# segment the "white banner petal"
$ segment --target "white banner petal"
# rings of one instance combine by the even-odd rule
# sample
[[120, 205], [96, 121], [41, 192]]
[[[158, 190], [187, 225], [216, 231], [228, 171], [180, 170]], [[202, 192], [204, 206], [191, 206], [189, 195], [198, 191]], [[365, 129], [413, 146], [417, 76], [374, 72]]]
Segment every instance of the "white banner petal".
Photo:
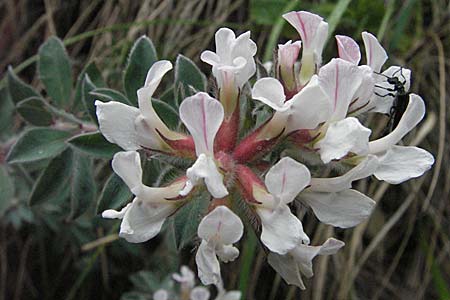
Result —
[[386, 52], [377, 39], [373, 34], [366, 32], [362, 32], [362, 38], [365, 46], [367, 65], [371, 67], [374, 72], [380, 72], [381, 68], [384, 64], [388, 57]]
[[293, 11], [287, 13], [283, 15], [283, 18], [289, 22], [297, 31], [300, 35], [303, 44], [305, 49], [311, 49], [315, 41], [316, 35], [317, 30], [319, 26], [323, 21], [323, 18], [315, 14], [309, 12], [303, 11], [299, 11], [297, 12]]
[[352, 63], [356, 65], [358, 65], [361, 58], [361, 54], [360, 49], [357, 43], [351, 38], [347, 36], [341, 35], [336, 35], [335, 37], [337, 42], [339, 57], [340, 58]]
[[203, 92], [200, 92], [187, 98], [181, 103], [179, 111], [180, 111], [180, 118], [186, 126], [193, 137], [196, 149], [197, 157], [202, 153], [213, 155], [214, 138], [224, 118], [224, 110], [220, 102]]
[[419, 177], [424, 173], [429, 170], [434, 163], [434, 158], [432, 154], [421, 148], [410, 146], [393, 146], [383, 155], [379, 157], [380, 165], [374, 174], [379, 180], [383, 180], [392, 184], [398, 184], [413, 178]]
[[359, 88], [362, 81], [362, 70], [355, 65], [342, 59], [338, 58], [339, 59], [333, 59], [328, 63], [320, 68], [319, 73], [319, 82], [325, 92], [328, 96], [331, 102], [333, 113], [330, 121], [338, 121], [343, 119], [346, 115], [350, 104], [354, 97], [356, 92]]
[[208, 240], [213, 239], [217, 239], [221, 244], [228, 245], [232, 244], [240, 240], [243, 234], [243, 224], [239, 217], [235, 213], [225, 206], [218, 206], [212, 211], [202, 219], [198, 227], [198, 236], [203, 239]]
[[311, 178], [310, 172], [306, 166], [288, 157], [284, 157], [272, 167], [271, 167], [265, 177], [265, 184], [269, 192], [281, 200], [281, 202], [286, 204], [291, 202], [305, 187], [309, 185]]
[[159, 85], [164, 75], [172, 69], [173, 67], [170, 61], [165, 60], [161, 60], [154, 63], [149, 70], [147, 74], [145, 82], [144, 87], [148, 88], [148, 97], [151, 97], [156, 89]]
[[367, 219], [370, 215], [376, 203], [370, 198], [355, 190], [350, 189], [339, 192], [333, 193], [310, 192], [306, 191], [300, 194], [299, 198], [301, 202], [311, 207], [317, 218], [323, 223], [342, 228], [347, 228], [355, 226]]

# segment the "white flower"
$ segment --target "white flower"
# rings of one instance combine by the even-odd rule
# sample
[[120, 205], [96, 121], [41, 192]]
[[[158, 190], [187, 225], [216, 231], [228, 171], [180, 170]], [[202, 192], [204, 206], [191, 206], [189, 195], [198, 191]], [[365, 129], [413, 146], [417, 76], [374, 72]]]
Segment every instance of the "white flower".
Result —
[[128, 242], [137, 243], [144, 242], [152, 238], [158, 234], [166, 218], [174, 213], [181, 203], [179, 201], [169, 200], [178, 197], [179, 192], [184, 184], [183, 180], [174, 183], [166, 187], [148, 187], [142, 183], [142, 171], [140, 158], [138, 153], [133, 151], [115, 153], [112, 163], [113, 170], [127, 185], [135, 196], [134, 200], [126, 206], [121, 211], [107, 210], [102, 213], [103, 218], [115, 218], [122, 219], [119, 236], [125, 238]]
[[119, 102], [113, 101], [107, 102], [95, 101], [97, 118], [98, 118], [100, 130], [107, 140], [118, 145], [125, 150], [137, 150], [143, 147], [154, 150], [168, 150], [167, 144], [161, 139], [160, 134], [169, 139], [174, 140], [183, 138], [184, 136], [168, 129], [156, 113], [152, 105], [151, 99], [154, 92], [165, 74], [172, 69], [172, 64], [168, 61], [163, 60], [154, 63], [148, 72], [144, 86], [137, 91], [139, 105], [139, 109]]
[[365, 220], [369, 217], [376, 203], [364, 194], [352, 189], [352, 182], [372, 175], [378, 169], [378, 161], [374, 156], [370, 156], [342, 176], [330, 178], [312, 178], [309, 187], [298, 196], [298, 201], [312, 208], [313, 212], [322, 223], [328, 224], [337, 227], [346, 228], [355, 226]]
[[169, 295], [168, 291], [167, 291], [163, 289], [158, 289], [153, 295], [153, 300], [169, 300]]
[[194, 140], [197, 157], [196, 162], [187, 171], [188, 180], [184, 189], [180, 191], [180, 195], [185, 196], [203, 179], [211, 195], [216, 198], [222, 198], [229, 194], [223, 182], [223, 175], [219, 172], [214, 159], [214, 138], [224, 118], [224, 111], [222, 105], [216, 99], [212, 98], [206, 93], [200, 92], [183, 100], [180, 106], [180, 117], [183, 122], [191, 134]]
[[265, 184], [269, 193], [256, 185], [253, 186], [253, 196], [259, 203], [254, 206], [257, 213], [261, 220], [262, 229], [261, 240], [264, 245], [268, 247], [270, 251], [282, 254], [286, 253], [297, 245], [302, 241], [309, 243], [309, 237], [304, 233], [302, 224], [298, 218], [292, 214], [287, 204], [293, 201], [299, 192], [303, 190], [310, 182], [310, 171], [302, 164], [288, 157], [283, 158], [269, 170], [265, 177]]
[[190, 300], [209, 300], [210, 296], [210, 293], [208, 289], [204, 287], [200, 287], [200, 286], [192, 289], [190, 293]]
[[322, 17], [305, 11], [300, 11], [296, 12], [295, 11], [284, 14], [283, 16], [297, 31], [300, 35], [302, 42], [302, 48], [303, 46], [301, 63], [302, 63], [300, 74], [300, 83], [303, 85], [307, 83], [318, 68], [320, 66], [322, 58], [322, 53], [328, 34], [328, 23], [324, 22]]
[[172, 278], [176, 281], [180, 283], [182, 286], [186, 286], [188, 288], [193, 288], [195, 285], [195, 274], [186, 266], [182, 266], [180, 272], [180, 274], [176, 273], [172, 274]]
[[344, 158], [348, 153], [359, 155], [366, 155], [368, 152], [368, 144], [371, 131], [365, 127], [355, 118], [350, 117], [346, 118], [349, 106], [355, 98], [356, 93], [360, 90], [361, 85], [363, 82], [363, 74], [364, 70], [353, 64], [342, 59], [332, 59], [329, 63], [322, 67], [319, 72], [319, 81], [321, 86], [327, 95], [330, 102], [332, 112], [326, 123], [322, 126], [321, 131], [322, 135], [320, 140], [314, 146], [319, 153], [323, 162], [327, 163], [332, 160]]
[[246, 32], [237, 37], [231, 29], [225, 28], [221, 28], [215, 33], [216, 52], [208, 51], [201, 52], [201, 60], [211, 65], [213, 74], [218, 82], [219, 88], [226, 86], [231, 82], [237, 87], [240, 88], [253, 76], [256, 71], [256, 65], [253, 57], [256, 54], [257, 48], [256, 44], [250, 39], [250, 31]]
[[196, 262], [198, 269], [198, 275], [202, 283], [206, 285], [212, 284], [221, 285], [220, 265], [217, 256], [221, 261], [226, 262], [235, 260], [239, 254], [239, 250], [231, 245], [241, 239], [243, 232], [243, 226], [242, 222], [238, 216], [234, 214], [231, 210], [224, 206], [218, 206], [201, 220], [198, 229], [198, 235], [202, 240], [196, 255]]
[[274, 253], [270, 253], [268, 257], [268, 262], [281, 276], [288, 284], [295, 285], [302, 289], [306, 289], [302, 280], [301, 273], [308, 278], [313, 276], [312, 260], [318, 255], [330, 255], [334, 254], [345, 245], [343, 242], [333, 238], [329, 238], [322, 246], [311, 246], [300, 244], [294, 249], [285, 255], [281, 255]]
[[413, 178], [419, 177], [425, 172], [430, 169], [434, 161], [434, 157], [428, 152], [418, 147], [406, 146], [397, 146], [396, 144], [421, 121], [425, 113], [425, 105], [421, 97], [415, 94], [410, 94], [408, 105], [398, 125], [392, 132], [385, 136], [369, 143], [369, 153], [378, 157], [379, 161], [379, 166], [374, 174], [379, 180], [383, 180], [393, 184], [397, 184]]

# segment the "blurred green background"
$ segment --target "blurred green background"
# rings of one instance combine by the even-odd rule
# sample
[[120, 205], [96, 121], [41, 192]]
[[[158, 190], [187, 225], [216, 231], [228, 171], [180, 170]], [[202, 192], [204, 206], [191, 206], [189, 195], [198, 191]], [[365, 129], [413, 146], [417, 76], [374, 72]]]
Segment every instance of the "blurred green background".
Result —
[[[382, 0], [300, 1], [272, 0], [141, 0], [78, 0], [0, 0], [0, 78], [4, 78], [7, 66], [11, 65], [22, 80], [42, 91], [36, 72], [36, 54], [40, 45], [50, 36], [55, 35], [64, 40], [75, 71], [74, 79], [88, 62], [95, 61], [109, 87], [120, 89], [122, 74], [130, 48], [138, 37], [145, 34], [151, 38], [160, 57], [174, 61], [178, 53], [188, 56], [209, 76], [210, 68], [199, 60], [200, 52], [214, 47], [214, 33], [219, 27], [227, 26], [239, 33], [249, 30], [259, 47], [257, 57], [263, 62], [272, 59], [274, 47], [279, 43], [298, 38], [297, 33], [281, 19], [281, 14], [289, 10], [307, 10], [321, 15], [330, 24], [331, 36], [324, 52], [324, 62], [337, 55], [333, 34], [349, 35], [362, 45], [360, 33], [366, 31], [376, 34], [390, 56], [387, 65], [402, 65], [413, 70], [412, 91], [422, 96], [427, 104], [427, 115], [416, 131], [406, 139], [408, 144], [419, 144], [436, 156], [435, 167], [422, 177], [397, 186], [391, 186], [372, 180], [360, 182], [357, 187], [378, 202], [376, 209], [368, 222], [344, 231], [319, 224], [312, 218], [306, 218], [305, 226], [313, 241], [323, 241], [326, 236], [334, 235], [346, 242], [346, 246], [337, 256], [317, 258], [315, 265], [315, 276], [307, 282], [307, 291], [301, 291], [285, 284], [266, 263], [263, 251], [247, 239], [241, 241], [241, 255], [238, 261], [222, 266], [227, 289], [243, 289], [245, 299], [450, 299], [450, 182], [448, 140], [449, 118], [446, 110], [449, 106], [447, 77], [450, 64], [450, 2], [442, 0]], [[5, 158], [12, 144], [23, 131], [25, 124], [6, 95], [0, 94], [0, 300], [23, 299], [152, 299], [151, 294], [170, 272], [178, 270], [180, 263], [194, 266], [192, 249], [188, 247], [179, 253], [175, 252], [170, 231], [144, 244], [134, 245], [118, 239], [116, 222], [102, 220], [95, 212], [96, 202], [80, 219], [66, 220], [53, 205], [28, 206], [27, 202], [34, 182], [45, 165], [36, 164], [31, 170], [20, 165], [7, 165]], [[100, 197], [104, 181], [100, 167], [96, 172], [98, 183], [95, 199]], [[371, 122], [376, 128], [378, 119]], [[0, 89], [6, 84], [2, 79]]]

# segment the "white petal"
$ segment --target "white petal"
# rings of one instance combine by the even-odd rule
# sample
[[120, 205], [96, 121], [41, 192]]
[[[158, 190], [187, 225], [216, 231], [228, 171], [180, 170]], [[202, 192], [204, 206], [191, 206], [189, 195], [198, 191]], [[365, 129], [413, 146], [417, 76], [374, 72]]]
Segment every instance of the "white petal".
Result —
[[169, 294], [166, 290], [162, 289], [158, 289], [153, 295], [153, 300], [169, 300]]
[[222, 244], [229, 245], [239, 241], [242, 236], [243, 232], [243, 224], [239, 217], [228, 208], [225, 206], [218, 206], [212, 211], [202, 219], [198, 227], [198, 236], [201, 238], [206, 240], [215, 239]]
[[109, 142], [116, 144], [125, 150], [135, 150], [140, 149], [137, 133], [135, 127], [135, 121], [139, 114], [139, 110], [135, 107], [129, 106], [119, 102], [111, 101], [105, 103], [97, 100], [95, 101], [97, 118], [99, 122], [99, 128], [101, 132]]
[[272, 167], [271, 167], [265, 177], [265, 184], [269, 192], [273, 195], [279, 198], [282, 202], [286, 204], [294, 200], [294, 199], [305, 187], [309, 185], [311, 178], [310, 172], [306, 166], [288, 157], [284, 157]]
[[147, 87], [143, 87], [137, 91], [139, 107], [141, 115], [137, 118], [135, 123], [138, 134], [138, 139], [141, 145], [151, 149], [160, 150], [161, 148], [162, 140], [159, 134], [160, 133], [167, 138], [172, 139], [177, 139], [182, 136], [170, 130], [160, 118], [153, 107], [152, 102], [151, 88]]
[[174, 213], [177, 208], [177, 204], [167, 201], [164, 203], [155, 203], [147, 201], [143, 201], [137, 198], [136, 197], [132, 204], [126, 212], [121, 224], [119, 236], [126, 239], [128, 242], [135, 243], [139, 243], [147, 241], [154, 237], [159, 233], [166, 218]]
[[232, 48], [234, 46], [235, 40], [236, 38], [234, 33], [231, 29], [227, 28], [220, 28], [215, 34], [216, 53], [220, 58], [222, 62], [231, 62], [231, 58], [230, 60]]
[[217, 247], [216, 249], [216, 253], [220, 260], [226, 263], [232, 261], [234, 261], [239, 255], [239, 251], [236, 247], [229, 245], [222, 245], [221, 247]]
[[374, 72], [380, 72], [381, 68], [387, 59], [388, 57], [384, 49], [379, 42], [375, 36], [367, 32], [362, 32], [362, 38], [364, 42], [366, 54], [366, 58], [367, 60], [366, 64], [372, 68]]
[[345, 174], [341, 176], [330, 178], [311, 178], [311, 185], [308, 189], [308, 191], [323, 192], [339, 192], [352, 187], [352, 182], [358, 180], [365, 178], [372, 175], [377, 169], [379, 164], [378, 160], [375, 156], [369, 155], [369, 156]]
[[309, 278], [313, 276], [312, 260], [318, 255], [331, 255], [337, 253], [337, 251], [345, 245], [345, 243], [339, 240], [333, 238], [329, 238], [324, 244], [320, 246], [316, 246], [300, 245], [290, 252], [290, 253], [294, 258], [298, 265], [302, 274]]
[[340, 192], [332, 193], [310, 192], [306, 191], [300, 194], [300, 201], [301, 201], [311, 207], [317, 218], [323, 223], [342, 228], [347, 228], [355, 226], [367, 219], [370, 215], [375, 205], [374, 201], [365, 195], [355, 190], [348, 189]]
[[391, 146], [396, 144], [421, 121], [424, 116], [425, 112], [425, 106], [424, 102], [421, 97], [415, 94], [410, 94], [409, 101], [408, 105], [399, 123], [395, 129], [389, 134], [382, 138], [376, 140], [369, 143], [370, 151], [373, 154], [380, 153], [387, 150]]
[[123, 219], [124, 215], [131, 205], [131, 203], [129, 203], [119, 211], [114, 210], [112, 209], [106, 210], [102, 212], [102, 216], [103, 218], [114, 219]]
[[173, 68], [171, 62], [166, 60], [162, 60], [160, 61], [155, 62], [149, 70], [147, 74], [144, 86], [149, 89], [148, 90], [148, 96], [151, 97], [156, 89], [160, 83], [164, 75]]
[[129, 151], [127, 152], [119, 152], [114, 155], [112, 162], [112, 167], [114, 171], [127, 185], [130, 189], [133, 194], [137, 195], [141, 190], [143, 185], [142, 180], [142, 170], [140, 158], [138, 152], [134, 151]]
[[215, 252], [214, 245], [209, 243], [203, 239], [197, 251], [195, 258], [198, 270], [198, 274], [199, 278], [204, 285], [217, 284], [221, 282], [220, 265]]
[[340, 58], [352, 63], [356, 65], [358, 65], [361, 58], [361, 55], [359, 47], [357, 43], [351, 38], [347, 36], [341, 35], [337, 35], [335, 36], [337, 43], [339, 56]]
[[301, 41], [297, 41], [293, 43], [292, 42], [291, 40], [283, 44], [279, 44], [278, 47], [278, 62], [281, 67], [291, 67], [293, 68], [296, 61], [297, 61], [301, 47]]
[[375, 82], [374, 74], [371, 68], [365, 65], [358, 67], [360, 71], [361, 77], [362, 79], [361, 84], [357, 91], [355, 92], [354, 99], [351, 104], [348, 113], [354, 113], [359, 114], [370, 110], [372, 113], [375, 109], [376, 104], [370, 101], [374, 94]]
[[220, 63], [220, 57], [215, 53], [211, 51], [207, 50], [201, 53], [201, 55], [200, 59], [204, 62], [213, 66]]
[[258, 100], [272, 108], [277, 111], [284, 111], [288, 109], [290, 105], [285, 105], [285, 99], [284, 89], [281, 83], [277, 79], [269, 77], [265, 77], [258, 80], [255, 84], [252, 90], [252, 98]]
[[200, 287], [196, 287], [190, 291], [190, 300], [208, 300], [210, 297], [210, 293], [208, 289], [204, 287], [198, 286]]
[[320, 66], [322, 62], [322, 55], [323, 49], [327, 40], [328, 34], [328, 23], [322, 21], [319, 25], [317, 29], [313, 43], [314, 58], [316, 66]]
[[346, 115], [350, 104], [354, 97], [356, 92], [359, 88], [362, 81], [362, 71], [355, 65], [339, 58], [337, 59], [333, 59], [327, 64], [320, 68], [319, 75], [319, 81], [326, 94], [327, 94], [331, 102], [333, 113], [330, 121], [335, 121], [342, 120]]
[[410, 179], [418, 177], [430, 169], [434, 162], [434, 157], [427, 151], [417, 147], [407, 146], [393, 146], [383, 155], [379, 158], [380, 164], [378, 168], [374, 174], [379, 180], [383, 180], [392, 184], [398, 184]]
[[300, 273], [299, 267], [293, 257], [289, 254], [284, 255], [280, 255], [275, 253], [270, 253], [268, 256], [268, 262], [275, 270], [288, 284], [297, 286], [303, 290], [306, 288], [302, 280]]
[[184, 189], [180, 191], [180, 195], [185, 196], [191, 191], [193, 187], [199, 184], [201, 179], [203, 178], [208, 190], [214, 198], [222, 198], [229, 194], [223, 182], [223, 176], [218, 170], [213, 158], [209, 157], [204, 154], [200, 154], [195, 163], [191, 167], [187, 169], [186, 175], [188, 180]]
[[289, 22], [297, 31], [300, 35], [302, 41], [305, 48], [310, 49], [315, 41], [316, 37], [316, 33], [319, 26], [323, 22], [323, 18], [315, 14], [304, 11], [299, 11], [297, 12], [293, 11], [283, 15], [283, 18]]
[[275, 209], [261, 208], [257, 207], [256, 211], [260, 218], [262, 227], [261, 240], [264, 245], [268, 247], [270, 251], [280, 254], [285, 254], [292, 249], [303, 240], [309, 243], [309, 239], [303, 230], [302, 224], [296, 216], [292, 214], [288, 206], [281, 202]]
[[289, 101], [291, 105], [290, 107], [286, 133], [289, 133], [296, 130], [305, 129], [314, 129], [320, 124], [328, 120], [332, 113], [332, 107], [329, 99], [327, 95], [319, 84], [318, 78], [315, 74], [305, 87]]
[[220, 102], [203, 92], [200, 92], [183, 100], [180, 106], [180, 118], [186, 126], [193, 137], [196, 149], [197, 157], [202, 153], [213, 155], [214, 138], [224, 118], [224, 110]]
[[328, 163], [332, 160], [341, 159], [349, 153], [353, 153], [357, 155], [363, 156], [368, 154], [369, 141], [369, 137], [371, 133], [371, 130], [363, 126], [359, 121], [359, 120], [353, 117], [349, 117], [337, 122], [330, 123], [324, 138], [316, 143], [316, 147], [318, 147], [321, 158], [324, 163]]

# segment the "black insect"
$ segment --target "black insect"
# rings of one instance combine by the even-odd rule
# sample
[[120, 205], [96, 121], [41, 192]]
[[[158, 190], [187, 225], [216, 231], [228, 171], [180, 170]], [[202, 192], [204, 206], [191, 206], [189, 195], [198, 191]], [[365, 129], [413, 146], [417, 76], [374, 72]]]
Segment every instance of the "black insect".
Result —
[[[410, 93], [406, 90], [405, 85], [407, 84], [407, 80], [403, 73], [403, 66], [393, 73], [391, 77], [381, 73], [375, 73], [385, 77], [387, 82], [394, 87], [390, 88], [384, 87], [377, 85], [374, 86], [384, 90], [388, 93], [381, 95], [375, 91], [375, 94], [381, 97], [393, 97], [394, 99], [389, 115], [389, 120], [386, 129], [389, 132], [396, 128], [407, 107]], [[395, 76], [400, 72], [400, 78]]]

